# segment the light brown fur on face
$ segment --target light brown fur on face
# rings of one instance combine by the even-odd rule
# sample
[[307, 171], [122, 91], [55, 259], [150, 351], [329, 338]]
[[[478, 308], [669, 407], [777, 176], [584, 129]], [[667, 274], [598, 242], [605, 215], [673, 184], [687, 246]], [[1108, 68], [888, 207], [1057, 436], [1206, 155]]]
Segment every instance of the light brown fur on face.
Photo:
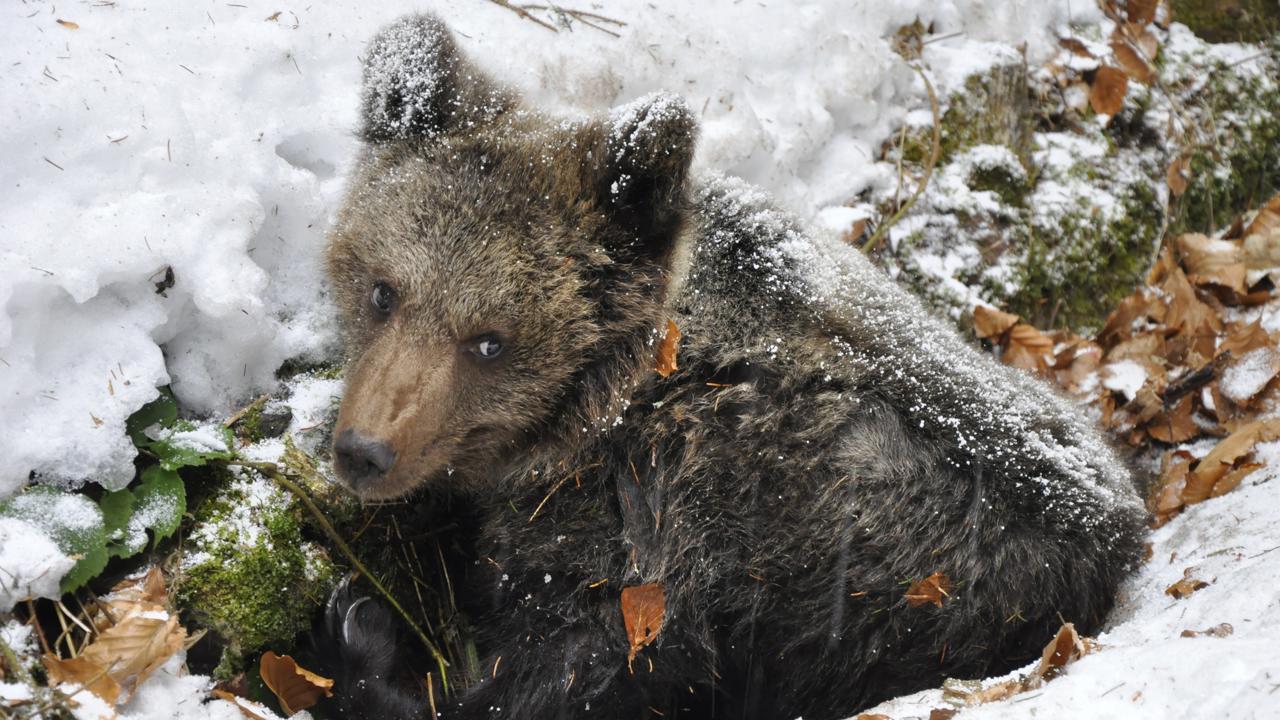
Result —
[[[353, 360], [335, 438], [349, 429], [363, 437], [390, 445], [396, 458], [393, 468], [375, 484], [353, 488], [367, 499], [401, 496], [426, 480], [459, 468], [458, 483], [482, 471], [484, 464], [497, 462], [504, 449], [520, 446], [556, 401], [561, 388], [596, 338], [591, 322], [595, 309], [579, 296], [581, 282], [572, 270], [573, 258], [559, 251], [554, 239], [565, 228], [535, 199], [508, 191], [499, 203], [491, 194], [497, 168], [467, 162], [455, 167], [424, 163], [414, 156], [398, 157], [374, 159], [371, 171], [394, 180], [375, 182], [353, 197], [331, 240], [329, 267], [345, 317]], [[468, 342], [487, 333], [502, 338], [503, 352], [493, 361], [477, 360], [467, 349]], [[395, 289], [395, 306], [385, 320], [376, 316], [370, 298], [377, 282]], [[514, 223], [511, 218], [533, 215], [539, 222]]]

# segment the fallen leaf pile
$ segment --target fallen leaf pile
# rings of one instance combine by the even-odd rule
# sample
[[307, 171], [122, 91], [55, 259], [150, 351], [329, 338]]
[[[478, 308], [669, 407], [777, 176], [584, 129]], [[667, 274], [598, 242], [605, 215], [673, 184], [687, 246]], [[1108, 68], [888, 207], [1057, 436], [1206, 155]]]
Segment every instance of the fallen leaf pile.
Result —
[[139, 685], [176, 653], [187, 645], [188, 636], [169, 606], [162, 573], [157, 566], [143, 576], [127, 580], [117, 586], [93, 608], [89, 617], [94, 632], [93, 639], [74, 656], [65, 658], [47, 652], [43, 659], [52, 684], [73, 683], [83, 687], [110, 705], [126, 703]]
[[1132, 81], [1147, 85], [1157, 82], [1156, 62], [1161, 43], [1153, 28], [1167, 29], [1171, 14], [1164, 0], [1129, 0], [1121, 5], [1114, 0], [1106, 0], [1100, 4], [1108, 18], [1114, 22], [1115, 28], [1106, 46], [1093, 46], [1075, 37], [1062, 37], [1058, 42], [1064, 53], [1049, 66], [1050, 73], [1066, 98], [1076, 98], [1074, 109], [1081, 112], [1088, 108], [1099, 115], [1106, 116], [1108, 121], [1122, 110]]
[[[1275, 299], [1280, 270], [1280, 196], [1276, 196], [1246, 223], [1243, 216], [1217, 238], [1193, 233], [1179, 236], [1167, 243], [1144, 285], [1118, 305], [1094, 339], [1085, 339], [1067, 331], [1044, 333], [1011, 314], [987, 307], [976, 307], [973, 317], [975, 335], [992, 343], [1002, 361], [1056, 382], [1063, 390], [1098, 407], [1105, 427], [1130, 446], [1163, 448], [1160, 476], [1148, 501], [1158, 527], [1189, 506], [1228, 492], [1265, 464], [1254, 453], [1257, 444], [1280, 439], [1280, 419], [1271, 418], [1280, 406], [1280, 338], [1264, 326], [1260, 306]], [[1184, 444], [1207, 439], [1218, 441], [1207, 453], [1192, 453]]]

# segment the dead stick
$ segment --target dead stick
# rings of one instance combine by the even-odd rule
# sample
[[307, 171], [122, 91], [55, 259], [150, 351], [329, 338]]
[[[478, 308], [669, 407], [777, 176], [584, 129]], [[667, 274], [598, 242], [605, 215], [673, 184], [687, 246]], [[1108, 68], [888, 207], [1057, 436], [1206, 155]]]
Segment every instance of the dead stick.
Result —
[[513, 5], [507, 0], [489, 0], [489, 2], [512, 11], [516, 13], [519, 17], [529, 20], [545, 28], [558, 33], [558, 29], [552, 25], [533, 16], [527, 11], [519, 6]]

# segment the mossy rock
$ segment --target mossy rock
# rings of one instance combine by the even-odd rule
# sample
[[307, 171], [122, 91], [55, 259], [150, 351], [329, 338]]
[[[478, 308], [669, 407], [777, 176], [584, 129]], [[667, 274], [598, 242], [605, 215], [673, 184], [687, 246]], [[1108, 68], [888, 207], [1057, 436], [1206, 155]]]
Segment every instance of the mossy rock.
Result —
[[[1238, 214], [1263, 204], [1280, 189], [1280, 82], [1261, 75], [1241, 75], [1229, 72], [1229, 67], [1215, 67], [1208, 72], [1210, 81], [1202, 94], [1202, 107], [1206, 110], [1212, 135], [1201, 150], [1191, 155], [1189, 184], [1185, 193], [1173, 206], [1172, 231], [1210, 233], [1226, 228]], [[1256, 60], [1274, 68], [1280, 65], [1280, 45], [1280, 41], [1270, 47], [1270, 58]]]
[[1041, 328], [1068, 327], [1081, 331], [1098, 330], [1109, 313], [1142, 282], [1157, 253], [1164, 210], [1153, 184], [1137, 182], [1119, 189], [1120, 211], [1108, 217], [1096, 212], [1094, 207], [1082, 205], [1079, 212], [1066, 214], [1047, 222], [1031, 222], [1022, 233], [1021, 252], [1009, 293], [995, 292], [1009, 311], [1017, 313]]
[[201, 625], [214, 630], [226, 643], [219, 673], [233, 673], [241, 668], [241, 659], [265, 648], [289, 650], [300, 632], [307, 630], [341, 576], [323, 548], [307, 539], [300, 509], [292, 499], [266, 480], [244, 476], [233, 476], [220, 491], [205, 501], [197, 511], [195, 529], [185, 545], [182, 570], [176, 590], [177, 601]]
[[1274, 0], [1171, 0], [1170, 5], [1173, 12], [1173, 19], [1186, 25], [1198, 36], [1210, 42], [1264, 42], [1274, 37], [1280, 30], [1280, 4]]

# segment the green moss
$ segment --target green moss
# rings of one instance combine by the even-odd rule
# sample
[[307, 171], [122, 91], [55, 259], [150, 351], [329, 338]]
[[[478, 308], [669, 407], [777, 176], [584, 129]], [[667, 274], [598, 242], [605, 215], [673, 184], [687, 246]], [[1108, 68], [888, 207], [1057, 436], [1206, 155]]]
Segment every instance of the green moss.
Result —
[[1015, 207], [1025, 207], [1027, 196], [1031, 188], [1024, 173], [1015, 173], [1008, 168], [996, 165], [974, 167], [969, 178], [969, 185], [973, 190], [989, 191], [995, 193], [1004, 204]]
[[296, 358], [289, 358], [276, 371], [275, 375], [278, 380], [287, 380], [301, 374], [310, 373], [318, 377], [326, 379], [335, 379], [342, 376], [345, 366], [339, 361], [322, 361], [318, 362]]
[[1195, 232], [1210, 233], [1225, 227], [1239, 214], [1266, 201], [1280, 189], [1280, 85], [1273, 83], [1268, 89], [1257, 77], [1232, 83], [1223, 80], [1211, 85], [1204, 102], [1212, 111], [1214, 139], [1203, 150], [1192, 156], [1189, 188], [1175, 205], [1172, 229], [1176, 232]]
[[307, 628], [337, 582], [338, 572], [323, 550], [305, 538], [298, 508], [277, 490], [254, 486], [251, 481], [237, 479], [219, 494], [206, 501], [198, 511], [196, 528], [186, 550], [187, 557], [177, 592], [178, 602], [201, 624], [214, 630], [227, 644], [219, 671], [232, 672], [240, 669], [242, 657], [268, 647], [285, 651], [293, 645], [295, 637]]
[[1211, 42], [1264, 42], [1280, 31], [1280, 4], [1273, 0], [1171, 0], [1170, 4], [1176, 21], [1183, 23], [1200, 37]]
[[1017, 289], [1007, 294], [1000, 288], [987, 288], [1003, 299], [1008, 309], [1024, 316], [1040, 327], [1070, 327], [1080, 332], [1098, 328], [1111, 310], [1140, 284], [1152, 262], [1157, 249], [1163, 209], [1151, 185], [1140, 182], [1126, 187], [1121, 212], [1108, 220], [1085, 206], [1077, 213], [1069, 213], [1050, 223], [1029, 225], [1022, 240], [1022, 251], [1010, 286]]
[[1002, 145], [1010, 149], [1027, 169], [1031, 167], [1030, 157], [1034, 127], [1029, 109], [1029, 95], [1025, 64], [1009, 64], [995, 67], [985, 74], [971, 76], [965, 82], [964, 89], [952, 95], [941, 121], [941, 155], [943, 163], [976, 145]]

